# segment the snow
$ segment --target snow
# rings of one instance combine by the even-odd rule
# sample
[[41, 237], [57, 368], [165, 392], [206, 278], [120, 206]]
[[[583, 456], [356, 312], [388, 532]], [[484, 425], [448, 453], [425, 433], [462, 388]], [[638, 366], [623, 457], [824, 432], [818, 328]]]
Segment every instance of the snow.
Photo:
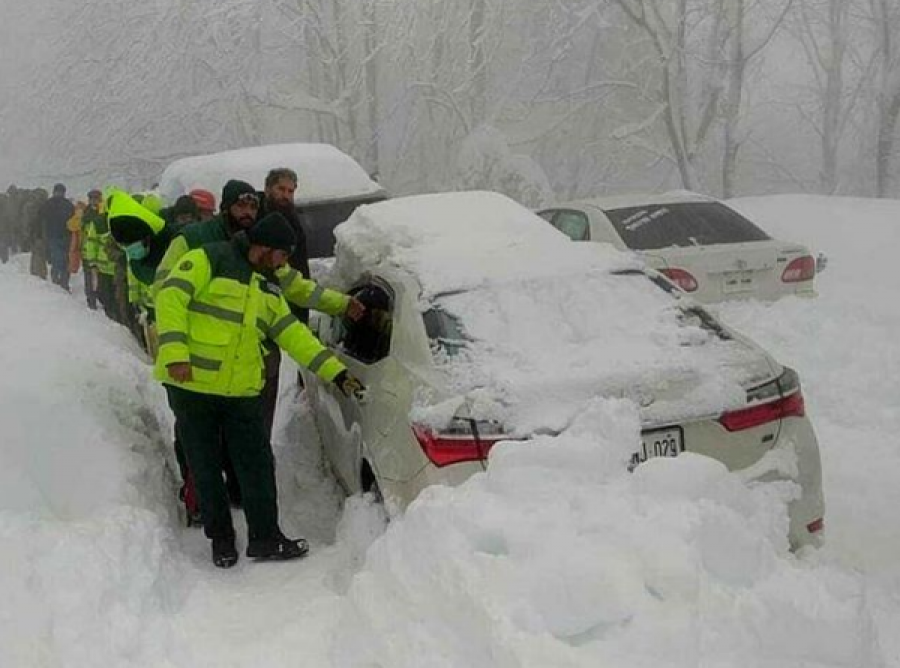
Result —
[[645, 424], [661, 424], [690, 416], [705, 416], [743, 405], [750, 378], [763, 383], [774, 372], [758, 354], [737, 340], [724, 341], [695, 325], [681, 323], [675, 300], [644, 276], [619, 276], [612, 272], [636, 267], [633, 258], [606, 245], [573, 243], [533, 213], [500, 194], [483, 192], [463, 192], [400, 198], [361, 207], [336, 232], [340, 246], [335, 270], [350, 278], [387, 267], [405, 271], [423, 287], [423, 311], [435, 307], [457, 318], [470, 341], [461, 352], [443, 361], [451, 397], [422, 398], [417, 420], [437, 426], [464, 403], [473, 417], [498, 421], [515, 434], [529, 434], [539, 430], [562, 430], [598, 392], [607, 396], [640, 390], [658, 397], [644, 412]]
[[298, 187], [295, 193], [295, 202], [300, 205], [329, 200], [364, 197], [382, 192], [381, 186], [370, 178], [360, 165], [349, 156], [333, 146], [326, 144], [302, 144], [298, 143], [259, 146], [184, 158], [171, 163], [162, 174], [159, 186], [160, 193], [169, 204], [196, 187], [211, 191], [220, 201], [223, 186], [230, 179], [244, 180], [262, 192], [266, 176], [271, 169], [285, 167], [292, 169], [298, 174]]
[[0, 351], [3, 372], [0, 376], [0, 592], [0, 665], [5, 666], [463, 666], [663, 666], [848, 667], [900, 666], [900, 531], [895, 510], [900, 504], [900, 414], [895, 333], [900, 320], [893, 258], [900, 233], [900, 202], [777, 196], [730, 202], [769, 232], [828, 253], [831, 264], [818, 278], [819, 298], [721, 304], [719, 315], [799, 371], [823, 453], [828, 528], [824, 548], [790, 554], [785, 537], [790, 485], [753, 483], [700, 456], [650, 461], [629, 475], [617, 464], [638, 439], [639, 417], [634, 405], [622, 399], [594, 399], [562, 434], [496, 446], [487, 470], [457, 488], [433, 487], [387, 527], [372, 500], [354, 497], [342, 509], [338, 489], [323, 469], [308, 409], [284, 366], [275, 440], [282, 521], [286, 531], [309, 536], [313, 553], [303, 562], [259, 565], [242, 561], [226, 573], [211, 566], [206, 539], [176, 522], [168, 415], [162, 392], [150, 381], [149, 367], [125, 331], [84, 308], [82, 298], [23, 275], [26, 257], [0, 268]]

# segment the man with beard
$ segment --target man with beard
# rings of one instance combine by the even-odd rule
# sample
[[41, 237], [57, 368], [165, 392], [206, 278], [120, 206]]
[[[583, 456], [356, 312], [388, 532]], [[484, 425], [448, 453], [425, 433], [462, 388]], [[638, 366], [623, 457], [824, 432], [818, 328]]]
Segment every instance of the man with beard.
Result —
[[[288, 260], [288, 265], [299, 272], [303, 278], [310, 278], [308, 251], [306, 237], [295, 207], [294, 198], [298, 183], [298, 178], [296, 172], [289, 168], [276, 168], [269, 171], [265, 181], [265, 189], [262, 195], [259, 215], [260, 219], [271, 212], [276, 211], [282, 214], [289, 223], [293, 230], [297, 239], [297, 243], [294, 251]], [[308, 310], [291, 304], [292, 312], [304, 323], [308, 321]]]
[[[220, 201], [220, 213], [209, 220], [188, 225], [171, 242], [157, 269], [153, 290], [154, 301], [159, 290], [186, 253], [211, 243], [230, 240], [239, 232], [248, 230], [258, 219], [260, 198], [251, 184], [237, 180], [230, 180], [224, 186]], [[292, 308], [313, 308], [334, 316], [346, 315], [356, 321], [364, 315], [365, 309], [357, 300], [339, 292], [322, 288], [290, 267], [285, 267], [276, 271], [265, 271], [266, 278], [280, 285], [284, 296]], [[281, 357], [276, 344], [268, 338], [265, 343], [267, 353], [265, 359], [265, 383], [261, 391], [266, 435], [270, 442], [278, 391], [278, 371]], [[176, 426], [176, 452], [185, 485], [183, 495], [186, 500], [193, 498], [194, 491], [184, 454], [181, 448]], [[230, 475], [228, 459], [224, 459], [230, 499], [239, 504], [241, 496], [234, 476]], [[193, 510], [188, 506], [189, 517]]]

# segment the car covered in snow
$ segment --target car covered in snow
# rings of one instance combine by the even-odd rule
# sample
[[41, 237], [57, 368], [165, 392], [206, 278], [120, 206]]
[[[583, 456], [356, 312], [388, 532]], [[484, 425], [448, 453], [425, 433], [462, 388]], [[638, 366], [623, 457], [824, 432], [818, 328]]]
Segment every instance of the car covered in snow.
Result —
[[[700, 302], [711, 303], [738, 298], [773, 300], [786, 295], [813, 296], [817, 262], [805, 246], [772, 238], [750, 220], [723, 202], [691, 192], [678, 191], [657, 195], [636, 195], [583, 199], [546, 208], [539, 211], [540, 216], [575, 241], [607, 242], [619, 249], [633, 251], [649, 266], [661, 272]], [[824, 258], [819, 261], [819, 267], [824, 266]]]
[[398, 198], [358, 209], [337, 231], [336, 260], [328, 281], [366, 303], [367, 315], [359, 322], [321, 315], [310, 323], [320, 338], [369, 389], [365, 403], [347, 399], [311, 374], [304, 373], [308, 395], [328, 462], [348, 492], [378, 491], [390, 509], [406, 507], [429, 484], [458, 484], [487, 466], [489, 452], [499, 441], [522, 440], [534, 435], [561, 433], [598, 397], [631, 400], [641, 422], [622, 467], [633, 468], [652, 458], [691, 452], [713, 457], [752, 480], [786, 479], [796, 482], [800, 493], [790, 506], [790, 540], [795, 547], [814, 541], [822, 527], [824, 511], [818, 443], [806, 411], [797, 373], [776, 361], [757, 345], [712, 317], [703, 307], [632, 256], [605, 245], [573, 243], [532, 212], [498, 193], [468, 192]]
[[171, 163], [164, 171], [160, 179], [159, 193], [169, 203], [197, 188], [208, 190], [219, 197], [226, 182], [231, 178], [246, 181], [262, 192], [266, 175], [271, 169], [285, 167], [292, 169], [298, 174], [298, 185], [295, 195], [295, 205], [306, 235], [309, 258], [323, 258], [332, 256], [334, 245], [333, 229], [349, 217], [358, 205], [384, 200], [388, 193], [352, 158], [330, 144], [293, 143], [260, 146], [182, 158]]

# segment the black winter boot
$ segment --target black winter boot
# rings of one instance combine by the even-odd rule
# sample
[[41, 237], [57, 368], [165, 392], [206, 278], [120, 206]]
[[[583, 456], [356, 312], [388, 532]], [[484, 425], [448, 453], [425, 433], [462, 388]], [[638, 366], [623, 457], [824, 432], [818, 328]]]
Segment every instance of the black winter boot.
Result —
[[296, 539], [289, 539], [280, 533], [276, 537], [269, 539], [260, 539], [250, 540], [246, 552], [247, 556], [259, 560], [287, 560], [299, 558], [305, 556], [309, 550], [309, 546], [306, 540], [302, 538]]
[[233, 538], [212, 538], [212, 558], [214, 565], [220, 568], [231, 568], [237, 563], [239, 556], [235, 546]]

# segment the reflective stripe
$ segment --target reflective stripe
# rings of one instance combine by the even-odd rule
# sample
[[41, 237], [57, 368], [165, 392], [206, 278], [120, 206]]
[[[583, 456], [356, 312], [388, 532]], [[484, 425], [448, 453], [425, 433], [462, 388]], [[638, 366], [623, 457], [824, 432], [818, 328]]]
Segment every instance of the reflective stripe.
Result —
[[188, 344], [188, 338], [187, 333], [175, 331], [173, 332], [166, 332], [159, 335], [158, 340], [159, 344], [162, 345], [173, 343], [181, 343]]
[[299, 321], [292, 315], [286, 315], [274, 324], [269, 332], [269, 338], [275, 339], [291, 325]]
[[214, 371], [218, 371], [222, 365], [222, 361], [206, 358], [191, 354], [190, 357], [190, 364], [194, 367], [205, 370]]
[[243, 314], [239, 312], [233, 311], [201, 302], [193, 301], [188, 305], [188, 310], [198, 313], [209, 315], [216, 318], [235, 323], [242, 324], [243, 320]]
[[304, 302], [304, 306], [314, 309], [318, 307], [319, 303], [324, 292], [324, 288], [317, 285], [316, 287], [310, 295]]
[[262, 318], [257, 318], [256, 325], [259, 330], [264, 334], [262, 335], [268, 336], [269, 329], [267, 324]]
[[155, 280], [158, 281], [162, 281], [169, 276], [172, 270], [164, 269], [158, 269], [156, 273]]
[[193, 284], [186, 280], [178, 278], [172, 278], [165, 281], [162, 286], [162, 289], [166, 289], [172, 287], [182, 290], [190, 296], [193, 296], [195, 288]]
[[309, 371], [315, 373], [330, 359], [335, 356], [328, 350], [323, 350], [316, 355], [310, 363], [308, 367]]
[[299, 277], [299, 272], [293, 269], [288, 272], [280, 282], [282, 289], [286, 291], [295, 281]]

